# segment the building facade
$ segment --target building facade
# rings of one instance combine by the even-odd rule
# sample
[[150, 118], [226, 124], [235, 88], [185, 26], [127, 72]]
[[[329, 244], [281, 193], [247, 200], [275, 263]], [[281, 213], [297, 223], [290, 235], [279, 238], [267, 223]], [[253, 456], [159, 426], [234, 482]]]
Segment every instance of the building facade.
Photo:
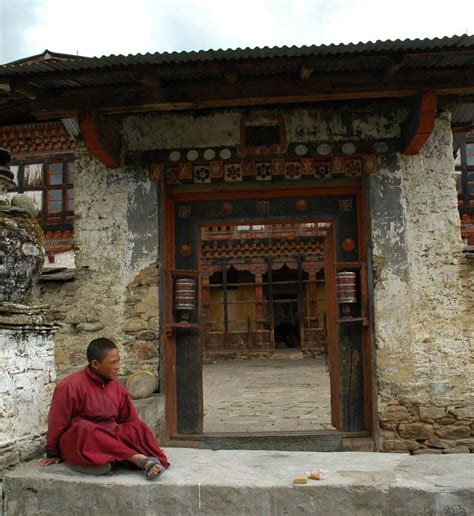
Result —
[[[82, 366], [85, 343], [97, 336], [111, 337], [121, 346], [125, 376], [140, 370], [158, 372], [166, 409], [166, 438], [171, 439], [202, 435], [202, 363], [210, 357], [263, 356], [280, 347], [298, 347], [307, 354], [327, 354], [330, 374], [332, 424], [346, 439], [371, 438], [376, 449], [387, 451], [468, 452], [474, 448], [472, 359], [473, 321], [472, 259], [462, 250], [451, 119], [453, 93], [474, 91], [474, 84], [463, 78], [474, 57], [474, 40], [432, 42], [429, 51], [414, 42], [405, 43], [403, 64], [394, 59], [402, 49], [360, 48], [361, 56], [344, 47], [334, 54], [319, 46], [291, 56], [276, 48], [271, 55], [202, 53], [200, 59], [156, 54], [149, 63], [143, 56], [85, 61], [80, 65], [60, 61], [50, 68], [5, 66], [0, 75], [11, 87], [6, 106], [18, 105], [25, 92], [33, 97], [28, 113], [47, 121], [77, 117], [81, 137], [74, 144], [74, 154], [46, 161], [41, 189], [53, 220], [57, 191], [61, 191], [62, 229], [67, 232], [74, 201], [75, 280], [63, 283], [42, 283], [36, 293], [36, 301], [49, 304], [63, 327], [55, 334], [54, 359], [60, 377]], [[454, 79], [449, 67], [431, 68], [432, 63], [461, 53], [464, 59]], [[30, 168], [19, 166], [19, 188], [29, 192]], [[63, 79], [93, 84], [80, 92], [61, 85]], [[431, 89], [426, 91], [426, 75], [430, 75]]]

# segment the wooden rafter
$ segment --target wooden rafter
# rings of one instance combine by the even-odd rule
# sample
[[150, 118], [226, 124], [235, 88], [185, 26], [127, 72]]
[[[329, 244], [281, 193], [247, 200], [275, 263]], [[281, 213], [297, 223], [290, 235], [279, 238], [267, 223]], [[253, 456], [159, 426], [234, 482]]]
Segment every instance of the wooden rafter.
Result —
[[303, 81], [296, 77], [239, 78], [238, 83], [210, 80], [178, 82], [165, 85], [158, 91], [144, 86], [139, 87], [131, 85], [120, 87], [81, 88], [76, 91], [39, 99], [33, 101], [32, 112], [39, 118], [74, 116], [86, 106], [97, 112], [114, 114], [121, 113], [159, 110], [182, 110], [310, 102], [380, 98], [396, 98], [416, 96], [428, 86], [430, 90], [435, 89], [439, 95], [474, 94], [474, 67], [464, 69], [454, 73], [450, 70], [432, 70], [429, 75], [423, 70], [406, 71], [400, 70], [391, 80], [381, 81], [378, 72], [326, 74], [318, 73]]

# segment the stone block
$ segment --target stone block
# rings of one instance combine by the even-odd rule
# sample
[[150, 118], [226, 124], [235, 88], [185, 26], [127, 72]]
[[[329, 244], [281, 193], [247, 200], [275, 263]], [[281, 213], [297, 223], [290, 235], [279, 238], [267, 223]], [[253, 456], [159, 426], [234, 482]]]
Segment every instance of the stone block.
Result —
[[454, 415], [459, 419], [474, 419], [474, 407], [472, 406], [469, 406], [465, 407], [461, 407], [449, 410]]
[[426, 445], [435, 448], [443, 449], [448, 448], [450, 448], [456, 445], [456, 441], [453, 441], [444, 439], [440, 439], [436, 437], [433, 438], [425, 442]]
[[470, 449], [466, 446], [456, 446], [456, 447], [444, 449], [443, 452], [443, 454], [447, 454], [466, 453], [470, 453]]
[[407, 409], [403, 406], [396, 405], [394, 406], [388, 406], [379, 416], [380, 421], [387, 422], [397, 422], [406, 421], [410, 419], [410, 415]]
[[85, 323], [81, 323], [76, 326], [76, 330], [79, 332], [88, 332], [93, 333], [98, 332], [104, 329], [104, 325], [98, 322], [83, 322]]
[[472, 453], [474, 450], [474, 437], [472, 438], [462, 439], [457, 441], [458, 446], [459, 445], [463, 445], [467, 446], [470, 450]]
[[157, 357], [158, 353], [156, 346], [153, 342], [149, 341], [136, 341], [133, 346], [133, 352], [135, 357], [139, 360], [149, 360], [153, 358]]
[[406, 452], [418, 449], [421, 446], [414, 440], [383, 440], [382, 446], [382, 450], [386, 452]]
[[156, 394], [146, 398], [133, 401], [139, 416], [150, 428], [159, 442], [163, 442], [165, 435], [165, 400], [163, 394]]
[[146, 329], [148, 327], [147, 326], [146, 322], [141, 319], [137, 318], [133, 318], [128, 320], [125, 322], [124, 330], [129, 333], [140, 332]]
[[448, 414], [443, 417], [436, 420], [436, 423], [440, 425], [451, 425], [455, 423], [456, 421], [456, 417], [450, 414]]
[[398, 428], [399, 434], [402, 438], [407, 439], [413, 439], [422, 440], [431, 439], [434, 434], [434, 430], [432, 426], [427, 424], [419, 423], [401, 423]]
[[0, 456], [0, 472], [1, 472], [7, 468], [18, 463], [20, 459], [18, 451], [17, 452], [15, 449], [5, 452], [3, 450]]
[[420, 419], [425, 420], [438, 419], [444, 417], [446, 414], [445, 408], [441, 407], [419, 407], [419, 411]]
[[[472, 458], [463, 454], [448, 456], [412, 456], [397, 454], [357, 453], [328, 453], [226, 450], [215, 451], [198, 449], [168, 448], [167, 453], [172, 466], [156, 483], [145, 482], [142, 472], [120, 468], [111, 476], [92, 477], [73, 473], [64, 464], [43, 468], [36, 463], [24, 464], [8, 474], [4, 482], [5, 510], [8, 516], [97, 515], [103, 516], [160, 514], [167, 515], [202, 515], [213, 516], [235, 515], [256, 516], [277, 515], [384, 515], [397, 516], [420, 515], [458, 516], [474, 514]], [[327, 474], [327, 479], [294, 488], [291, 483], [293, 478], [316, 466]], [[199, 493], [202, 507], [199, 509]]]
[[447, 439], [458, 439], [470, 437], [471, 429], [469, 426], [459, 425], [460, 426], [452, 425], [445, 426], [441, 426], [437, 428], [436, 433], [439, 437]]
[[142, 332], [141, 332], [136, 336], [137, 340], [143, 340], [147, 341], [156, 340], [158, 339], [158, 334], [156, 331], [150, 330], [146, 330]]
[[65, 322], [76, 325], [86, 320], [86, 318], [83, 314], [76, 310], [71, 310], [66, 314], [65, 321]]
[[426, 448], [422, 448], [424, 449], [419, 449], [411, 451], [412, 455], [419, 455], [432, 454], [430, 455], [438, 454], [442, 454], [443, 452], [444, 451], [440, 449]]

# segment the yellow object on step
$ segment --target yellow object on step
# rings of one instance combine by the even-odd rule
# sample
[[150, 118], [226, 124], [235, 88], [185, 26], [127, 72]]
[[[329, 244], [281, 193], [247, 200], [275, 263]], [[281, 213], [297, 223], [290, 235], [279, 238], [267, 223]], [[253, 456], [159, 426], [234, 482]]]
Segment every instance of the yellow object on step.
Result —
[[305, 475], [300, 475], [302, 476], [298, 476], [294, 477], [293, 482], [293, 484], [307, 484], [307, 476]]

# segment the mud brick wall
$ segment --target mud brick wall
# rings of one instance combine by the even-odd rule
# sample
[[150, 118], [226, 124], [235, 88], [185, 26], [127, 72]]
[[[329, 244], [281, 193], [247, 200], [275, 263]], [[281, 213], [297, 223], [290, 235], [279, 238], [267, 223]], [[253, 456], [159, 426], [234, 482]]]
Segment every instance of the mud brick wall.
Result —
[[381, 432], [380, 448], [386, 451], [412, 451], [416, 453], [441, 453], [468, 452], [474, 450], [474, 383], [473, 364], [474, 328], [474, 300], [473, 267], [463, 255], [460, 238], [449, 113], [442, 113], [437, 119], [434, 132], [420, 154], [412, 157], [396, 155], [386, 159], [384, 172], [370, 177], [370, 207], [372, 250], [375, 273], [374, 288], [376, 364], [378, 395], [378, 410]]

